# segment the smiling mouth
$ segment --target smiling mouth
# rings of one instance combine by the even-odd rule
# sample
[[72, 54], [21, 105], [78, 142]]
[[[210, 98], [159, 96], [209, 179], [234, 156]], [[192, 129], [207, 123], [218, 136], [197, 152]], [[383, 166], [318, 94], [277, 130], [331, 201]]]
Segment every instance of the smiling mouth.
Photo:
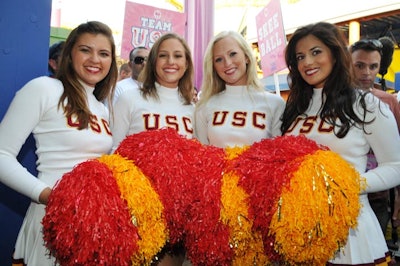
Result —
[[231, 68], [233, 69], [226, 70], [224, 73], [229, 75], [235, 72], [235, 69]]
[[319, 69], [311, 69], [313, 70], [309, 70], [305, 71], [306, 75], [311, 75], [315, 74], [318, 70]]

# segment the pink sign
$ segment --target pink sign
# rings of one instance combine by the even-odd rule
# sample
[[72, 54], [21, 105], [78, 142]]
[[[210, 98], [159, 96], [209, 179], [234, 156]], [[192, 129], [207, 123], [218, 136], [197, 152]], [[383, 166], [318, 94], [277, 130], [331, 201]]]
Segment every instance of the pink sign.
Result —
[[286, 36], [284, 31], [280, 0], [271, 0], [267, 5], [256, 17], [256, 23], [258, 39], [258, 45], [261, 58], [261, 61], [263, 76], [266, 77], [286, 68], [286, 65], [284, 57], [284, 52], [286, 44]]
[[163, 9], [151, 6], [144, 5], [126, 1], [121, 50], [121, 58], [128, 59], [130, 51], [134, 48], [140, 46], [151, 48], [154, 43], [163, 33], [170, 32], [174, 32], [182, 36], [185, 34], [185, 29], [186, 17], [184, 13], [177, 12]]

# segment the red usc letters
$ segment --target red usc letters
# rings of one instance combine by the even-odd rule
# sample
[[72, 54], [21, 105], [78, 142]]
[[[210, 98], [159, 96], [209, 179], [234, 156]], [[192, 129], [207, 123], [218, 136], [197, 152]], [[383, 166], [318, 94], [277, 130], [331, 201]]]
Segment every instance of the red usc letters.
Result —
[[214, 112], [213, 119], [213, 125], [217, 126], [219, 125], [223, 125], [227, 121], [231, 120], [231, 124], [234, 126], [238, 126], [240, 127], [245, 126], [247, 121], [250, 120], [253, 126], [257, 128], [263, 129], [266, 127], [265, 123], [266, 115], [265, 113], [257, 112], [251, 112], [249, 115], [248, 112], [237, 111], [232, 113], [232, 115], [231, 119], [227, 119], [231, 112], [227, 111], [217, 111], [219, 112]]

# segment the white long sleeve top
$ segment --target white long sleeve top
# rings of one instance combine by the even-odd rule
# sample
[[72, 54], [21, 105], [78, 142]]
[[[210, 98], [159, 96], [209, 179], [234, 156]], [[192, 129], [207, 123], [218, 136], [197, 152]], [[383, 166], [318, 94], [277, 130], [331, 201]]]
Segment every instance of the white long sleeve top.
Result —
[[[340, 155], [356, 169], [361, 175], [365, 177], [368, 185], [366, 191], [367, 193], [385, 190], [400, 185], [400, 138], [398, 132], [397, 125], [393, 114], [387, 105], [371, 94], [366, 95], [367, 109], [371, 111], [366, 113], [366, 122], [375, 119], [372, 123], [365, 125], [366, 134], [361, 128], [353, 126], [344, 138], [339, 138], [334, 135], [332, 126], [322, 122], [319, 116], [319, 113], [322, 101], [322, 89], [314, 89], [314, 93], [306, 114], [299, 117], [293, 124], [290, 129], [286, 134], [297, 135], [302, 134], [318, 143], [326, 146]], [[378, 163], [378, 167], [366, 172], [367, 160], [367, 154], [371, 148], [374, 152]], [[354, 109], [361, 119], [362, 117], [361, 107], [357, 101], [354, 105]]]
[[283, 112], [285, 105], [284, 99], [277, 95], [264, 91], [260, 91], [244, 86], [232, 86], [226, 85], [226, 90], [213, 96], [204, 104], [196, 108], [195, 117], [195, 136], [202, 144], [213, 145], [219, 147], [250, 145], [265, 138], [269, 138], [281, 135], [280, 127], [281, 123], [280, 118]]
[[[76, 119], [66, 117], [62, 108], [58, 108], [58, 103], [63, 91], [63, 85], [59, 80], [47, 77], [40, 77], [30, 81], [21, 89], [17, 92], [0, 124], [0, 181], [11, 188], [38, 202], [39, 195], [45, 187], [53, 187], [58, 179], [65, 173], [71, 171], [75, 165], [89, 159], [96, 158], [110, 151], [112, 143], [112, 138], [109, 126], [109, 113], [103, 104], [97, 100], [93, 94], [94, 88], [85, 86], [89, 107], [93, 115], [92, 121], [88, 129], [77, 130]], [[30, 133], [33, 133], [36, 144], [36, 148], [38, 177], [33, 176], [15, 159]]]
[[111, 121], [111, 125], [113, 136], [113, 151], [117, 148], [120, 142], [127, 136], [144, 131], [159, 129], [166, 127], [174, 128], [179, 134], [191, 139], [193, 135], [193, 126], [194, 106], [191, 104], [185, 104], [179, 93], [178, 88], [167, 88], [156, 83], [156, 89], [160, 99], [155, 99], [151, 97], [145, 99], [139, 89], [129, 90], [124, 91], [119, 97], [114, 106], [114, 117]]

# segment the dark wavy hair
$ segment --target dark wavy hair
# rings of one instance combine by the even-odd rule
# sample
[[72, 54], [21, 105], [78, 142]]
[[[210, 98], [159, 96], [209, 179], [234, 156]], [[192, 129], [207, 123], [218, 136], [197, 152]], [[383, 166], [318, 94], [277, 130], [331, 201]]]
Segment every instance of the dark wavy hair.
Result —
[[[287, 131], [296, 118], [307, 110], [313, 94], [313, 86], [307, 83], [302, 77], [298, 69], [298, 63], [296, 57], [296, 46], [298, 42], [306, 36], [311, 35], [317, 38], [329, 48], [335, 61], [333, 68], [325, 83], [323, 90], [324, 99], [320, 114], [321, 119], [339, 129], [334, 131], [337, 137], [342, 138], [346, 135], [351, 127], [358, 124], [363, 128], [366, 122], [358, 117], [353, 110], [353, 105], [357, 98], [357, 93], [362, 93], [355, 89], [354, 76], [354, 72], [351, 61], [351, 56], [348, 50], [346, 42], [342, 32], [334, 25], [326, 22], [318, 22], [320, 23], [311, 24], [298, 28], [292, 36], [287, 45], [285, 53], [285, 59], [289, 70], [288, 81], [290, 92], [282, 118], [282, 122], [281, 129], [283, 134]], [[360, 103], [364, 111], [364, 119], [367, 112], [365, 102], [365, 94], [361, 95]]]
[[[89, 124], [91, 113], [88, 104], [84, 88], [79, 81], [76, 73], [73, 67], [71, 55], [74, 46], [78, 40], [83, 34], [88, 33], [96, 35], [99, 34], [103, 35], [109, 40], [112, 51], [112, 59], [111, 68], [105, 78], [96, 84], [93, 94], [100, 101], [108, 100], [110, 102], [110, 97], [112, 97], [116, 82], [118, 78], [118, 69], [116, 59], [116, 50], [113, 35], [111, 29], [104, 23], [96, 21], [91, 21], [81, 24], [70, 33], [64, 45], [64, 48], [61, 55], [59, 69], [56, 76], [63, 84], [64, 88], [64, 92], [60, 98], [58, 105], [62, 107], [67, 116], [76, 115], [80, 124], [79, 129], [87, 128]], [[65, 99], [68, 101], [64, 104]]]
[[158, 99], [157, 89], [156, 91], [155, 83], [157, 79], [156, 70], [156, 63], [161, 44], [166, 40], [171, 39], [175, 39], [179, 41], [182, 45], [184, 49], [187, 64], [187, 68], [184, 74], [178, 83], [178, 89], [180, 94], [185, 100], [185, 104], [190, 104], [192, 100], [193, 90], [194, 86], [193, 82], [194, 74], [194, 69], [193, 62], [190, 49], [188, 45], [184, 39], [179, 35], [173, 32], [169, 32], [164, 34], [155, 42], [150, 50], [148, 57], [147, 62], [145, 66], [139, 75], [138, 80], [142, 82], [141, 90], [143, 94], [144, 98], [151, 97]]

